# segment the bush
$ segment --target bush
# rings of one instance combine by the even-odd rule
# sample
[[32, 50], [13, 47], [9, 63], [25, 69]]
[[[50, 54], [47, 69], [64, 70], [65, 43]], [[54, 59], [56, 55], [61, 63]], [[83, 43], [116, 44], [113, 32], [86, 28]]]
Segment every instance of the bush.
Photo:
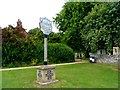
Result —
[[[3, 48], [2, 53], [2, 66], [5, 67], [11, 67], [26, 66], [30, 66], [43, 64], [44, 60], [44, 51], [43, 44], [42, 44], [39, 42], [35, 42], [31, 39], [19, 39], [19, 40], [13, 43], [9, 42], [4, 45], [3, 44], [2, 50]], [[48, 44], [48, 59], [49, 63], [62, 63], [71, 62], [75, 59], [74, 58], [73, 50], [69, 47], [63, 44], [60, 44], [57, 43], [53, 44]]]
[[19, 39], [19, 40], [13, 43], [9, 42], [7, 43], [3, 46], [2, 55], [2, 66], [5, 67], [11, 67], [24, 66], [33, 65], [37, 65], [41, 63], [42, 63], [43, 59], [43, 49], [42, 47], [43, 45], [39, 43], [37, 46], [31, 39]]
[[48, 59], [49, 63], [62, 63], [73, 62], [74, 60], [74, 54], [72, 49], [66, 45], [58, 43], [50, 43], [52, 44], [48, 44]]

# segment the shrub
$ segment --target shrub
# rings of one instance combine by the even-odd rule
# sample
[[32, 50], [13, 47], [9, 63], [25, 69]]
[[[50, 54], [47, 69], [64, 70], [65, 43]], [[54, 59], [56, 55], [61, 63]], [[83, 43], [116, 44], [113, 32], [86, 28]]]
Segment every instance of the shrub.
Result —
[[3, 47], [2, 54], [2, 66], [5, 67], [11, 67], [24, 66], [33, 65], [37, 65], [37, 64], [42, 62], [43, 60], [43, 51], [42, 47], [43, 45], [39, 43], [37, 46], [31, 39], [19, 39], [19, 40], [13, 43], [11, 42], [6, 43]]
[[74, 54], [72, 49], [66, 45], [65, 44], [55, 43], [50, 43], [52, 44], [48, 44], [48, 59], [49, 63], [62, 63], [73, 62], [74, 60]]
[[[44, 51], [43, 44], [42, 44], [39, 42], [35, 42], [31, 39], [19, 39], [19, 40], [13, 43], [11, 42], [9, 42], [4, 45], [3, 44], [2, 57], [2, 66], [5, 67], [11, 67], [26, 66], [30, 66], [43, 64], [44, 60]], [[62, 63], [71, 62], [75, 59], [74, 58], [73, 50], [69, 47], [63, 44], [53, 43], [55, 44], [48, 44], [48, 59], [49, 63]]]

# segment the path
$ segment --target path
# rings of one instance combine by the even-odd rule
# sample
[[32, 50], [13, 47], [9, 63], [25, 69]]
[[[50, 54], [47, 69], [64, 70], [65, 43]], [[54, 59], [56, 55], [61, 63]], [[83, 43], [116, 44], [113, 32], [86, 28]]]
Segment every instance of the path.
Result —
[[[0, 69], [0, 71], [11, 70], [26, 69], [29, 68], [37, 68], [41, 66], [29, 66], [27, 67], [22, 67], [12, 68]], [[84, 62], [71, 62], [73, 63], [69, 63], [57, 64], [53, 64], [48, 66], [55, 66], [66, 65], [75, 64], [82, 63], [86, 63]]]

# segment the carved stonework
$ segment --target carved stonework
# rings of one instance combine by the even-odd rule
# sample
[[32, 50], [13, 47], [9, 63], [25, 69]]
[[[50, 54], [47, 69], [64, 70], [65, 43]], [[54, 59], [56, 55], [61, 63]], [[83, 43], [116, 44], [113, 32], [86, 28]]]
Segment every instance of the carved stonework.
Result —
[[47, 70], [46, 76], [48, 81], [51, 81], [52, 79], [53, 74], [54, 76], [53, 71], [53, 70]]
[[39, 71], [38, 74], [38, 78], [41, 79], [42, 77], [41, 71]]
[[51, 66], [42, 66], [39, 68], [37, 68], [37, 83], [42, 84], [40, 85], [44, 85], [56, 82], [59, 80], [55, 80], [55, 67]]

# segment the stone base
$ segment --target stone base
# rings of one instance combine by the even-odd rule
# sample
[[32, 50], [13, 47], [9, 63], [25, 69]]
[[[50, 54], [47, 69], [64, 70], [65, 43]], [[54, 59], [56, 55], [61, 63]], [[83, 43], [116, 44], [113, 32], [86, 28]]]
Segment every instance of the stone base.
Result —
[[44, 65], [38, 68], [37, 69], [37, 83], [41, 85], [45, 85], [57, 82], [58, 80], [55, 79], [55, 67], [46, 65]]
[[40, 84], [41, 85], [46, 85], [58, 82], [58, 80], [53, 80], [55, 81], [47, 82], [44, 83], [36, 81], [36, 83]]

